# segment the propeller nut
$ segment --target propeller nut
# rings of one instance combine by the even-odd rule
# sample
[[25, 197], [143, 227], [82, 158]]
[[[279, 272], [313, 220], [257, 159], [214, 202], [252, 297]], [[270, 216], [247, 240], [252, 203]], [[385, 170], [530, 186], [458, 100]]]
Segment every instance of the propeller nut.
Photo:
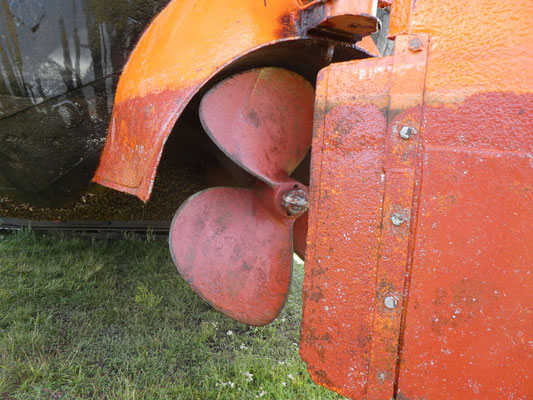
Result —
[[281, 204], [282, 208], [286, 211], [288, 216], [294, 217], [298, 217], [307, 211], [309, 204], [307, 193], [302, 189], [296, 186], [294, 188], [283, 195], [281, 200]]

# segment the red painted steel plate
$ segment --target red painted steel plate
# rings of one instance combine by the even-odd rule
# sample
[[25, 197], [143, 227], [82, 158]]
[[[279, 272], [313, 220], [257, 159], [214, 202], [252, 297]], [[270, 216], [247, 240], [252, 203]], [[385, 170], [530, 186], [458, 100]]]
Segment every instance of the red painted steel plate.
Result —
[[449, 399], [526, 399], [533, 394], [533, 364], [531, 347], [533, 343], [533, 317], [530, 304], [533, 282], [530, 263], [533, 258], [533, 175], [532, 160], [527, 154], [501, 151], [481, 151], [474, 149], [428, 147], [424, 161], [418, 226], [408, 303], [399, 383], [400, 393], [408, 399], [439, 398], [444, 392]]
[[245, 323], [258, 326], [265, 325], [275, 318], [283, 306], [291, 279], [292, 263], [291, 219], [285, 219], [272, 213], [260, 203], [254, 190], [229, 188], [213, 188], [198, 193], [187, 200], [176, 213], [171, 228], [169, 241], [172, 255], [179, 272], [194, 290], [205, 300], [215, 308], [230, 317]]
[[314, 90], [311, 84], [298, 74], [279, 68], [261, 68], [248, 71], [231, 77], [214, 87], [203, 97], [200, 107], [200, 118], [205, 129], [213, 140], [231, 159], [260, 179], [272, 186], [277, 182], [284, 182], [305, 157], [311, 145], [314, 98]]
[[[531, 270], [533, 263], [533, 110], [531, 93], [489, 91], [480, 93], [475, 86], [464, 85], [462, 93], [431, 85], [437, 80], [427, 81], [437, 68], [429, 52], [427, 69], [420, 57], [431, 45], [420, 34], [422, 49], [410, 46], [412, 36], [398, 36], [393, 60], [367, 60], [330, 66], [319, 75], [311, 169], [311, 200], [301, 343], [301, 354], [314, 381], [351, 398], [373, 400], [390, 399], [529, 399], [533, 390], [531, 375], [533, 368], [533, 318], [529, 299], [532, 285]], [[405, 219], [393, 223], [392, 214], [400, 213]], [[407, 136], [403, 127], [415, 127]]]
[[[372, 332], [375, 297], [376, 270], [379, 254], [379, 241], [385, 183], [383, 173], [385, 144], [386, 116], [382, 113], [389, 101], [391, 58], [376, 60], [362, 60], [356, 63], [338, 64], [322, 71], [318, 78], [315, 117], [315, 135], [312, 149], [309, 227], [306, 256], [306, 271], [303, 290], [303, 314], [300, 351], [312, 378], [317, 382], [348, 397], [360, 399], [365, 397], [372, 341]], [[373, 76], [375, 81], [367, 80], [367, 76]]]

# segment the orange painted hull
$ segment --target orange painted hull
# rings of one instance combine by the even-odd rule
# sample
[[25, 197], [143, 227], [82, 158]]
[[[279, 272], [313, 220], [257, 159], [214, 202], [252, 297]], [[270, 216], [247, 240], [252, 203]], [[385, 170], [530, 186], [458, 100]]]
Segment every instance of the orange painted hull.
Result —
[[533, 263], [533, 118], [533, 25], [530, 18], [533, 7], [531, 1], [509, 2], [476, 1], [465, 3], [449, 1], [395, 1], [391, 23], [391, 36], [396, 38], [395, 56], [336, 64], [322, 71], [318, 79], [312, 164], [311, 194], [301, 347], [301, 353], [315, 381], [352, 399], [527, 399], [533, 392], [533, 330], [533, 318], [529, 299], [533, 282], [531, 271]]

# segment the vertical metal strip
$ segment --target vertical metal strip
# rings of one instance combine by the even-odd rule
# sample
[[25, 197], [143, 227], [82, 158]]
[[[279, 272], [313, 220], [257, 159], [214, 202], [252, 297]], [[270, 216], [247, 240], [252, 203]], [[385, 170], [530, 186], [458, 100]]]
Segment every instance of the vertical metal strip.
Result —
[[388, 118], [385, 158], [385, 190], [383, 206], [381, 248], [376, 281], [376, 301], [373, 325], [371, 354], [368, 381], [367, 399], [389, 399], [393, 398], [401, 327], [402, 312], [404, 304], [404, 290], [408, 264], [409, 243], [413, 210], [413, 194], [421, 125], [428, 42], [427, 35], [401, 35], [396, 38]]
[[389, 39], [395, 39], [399, 35], [405, 34], [409, 31], [411, 14], [412, 4], [412, 0], [393, 0], [391, 8], [391, 15], [389, 25], [389, 31], [388, 35]]
[[311, 203], [308, 212], [308, 233], [306, 241], [306, 251], [305, 260], [314, 258], [315, 247], [307, 245], [307, 243], [311, 243], [316, 241], [316, 228], [318, 224], [318, 217], [320, 210], [320, 205], [323, 157], [325, 134], [325, 128], [327, 117], [326, 111], [328, 100], [328, 87], [330, 67], [325, 67], [317, 76], [315, 99], [314, 125], [313, 138], [313, 145], [311, 149], [311, 164], [309, 193], [309, 197], [319, 200]]

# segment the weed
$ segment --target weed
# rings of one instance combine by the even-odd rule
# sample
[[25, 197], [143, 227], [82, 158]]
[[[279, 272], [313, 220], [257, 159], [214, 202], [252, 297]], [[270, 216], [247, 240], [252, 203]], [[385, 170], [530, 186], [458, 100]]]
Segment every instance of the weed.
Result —
[[156, 295], [152, 292], [145, 286], [142, 284], [138, 286], [136, 294], [134, 300], [136, 304], [146, 311], [151, 310], [156, 307], [160, 304], [163, 297]]

